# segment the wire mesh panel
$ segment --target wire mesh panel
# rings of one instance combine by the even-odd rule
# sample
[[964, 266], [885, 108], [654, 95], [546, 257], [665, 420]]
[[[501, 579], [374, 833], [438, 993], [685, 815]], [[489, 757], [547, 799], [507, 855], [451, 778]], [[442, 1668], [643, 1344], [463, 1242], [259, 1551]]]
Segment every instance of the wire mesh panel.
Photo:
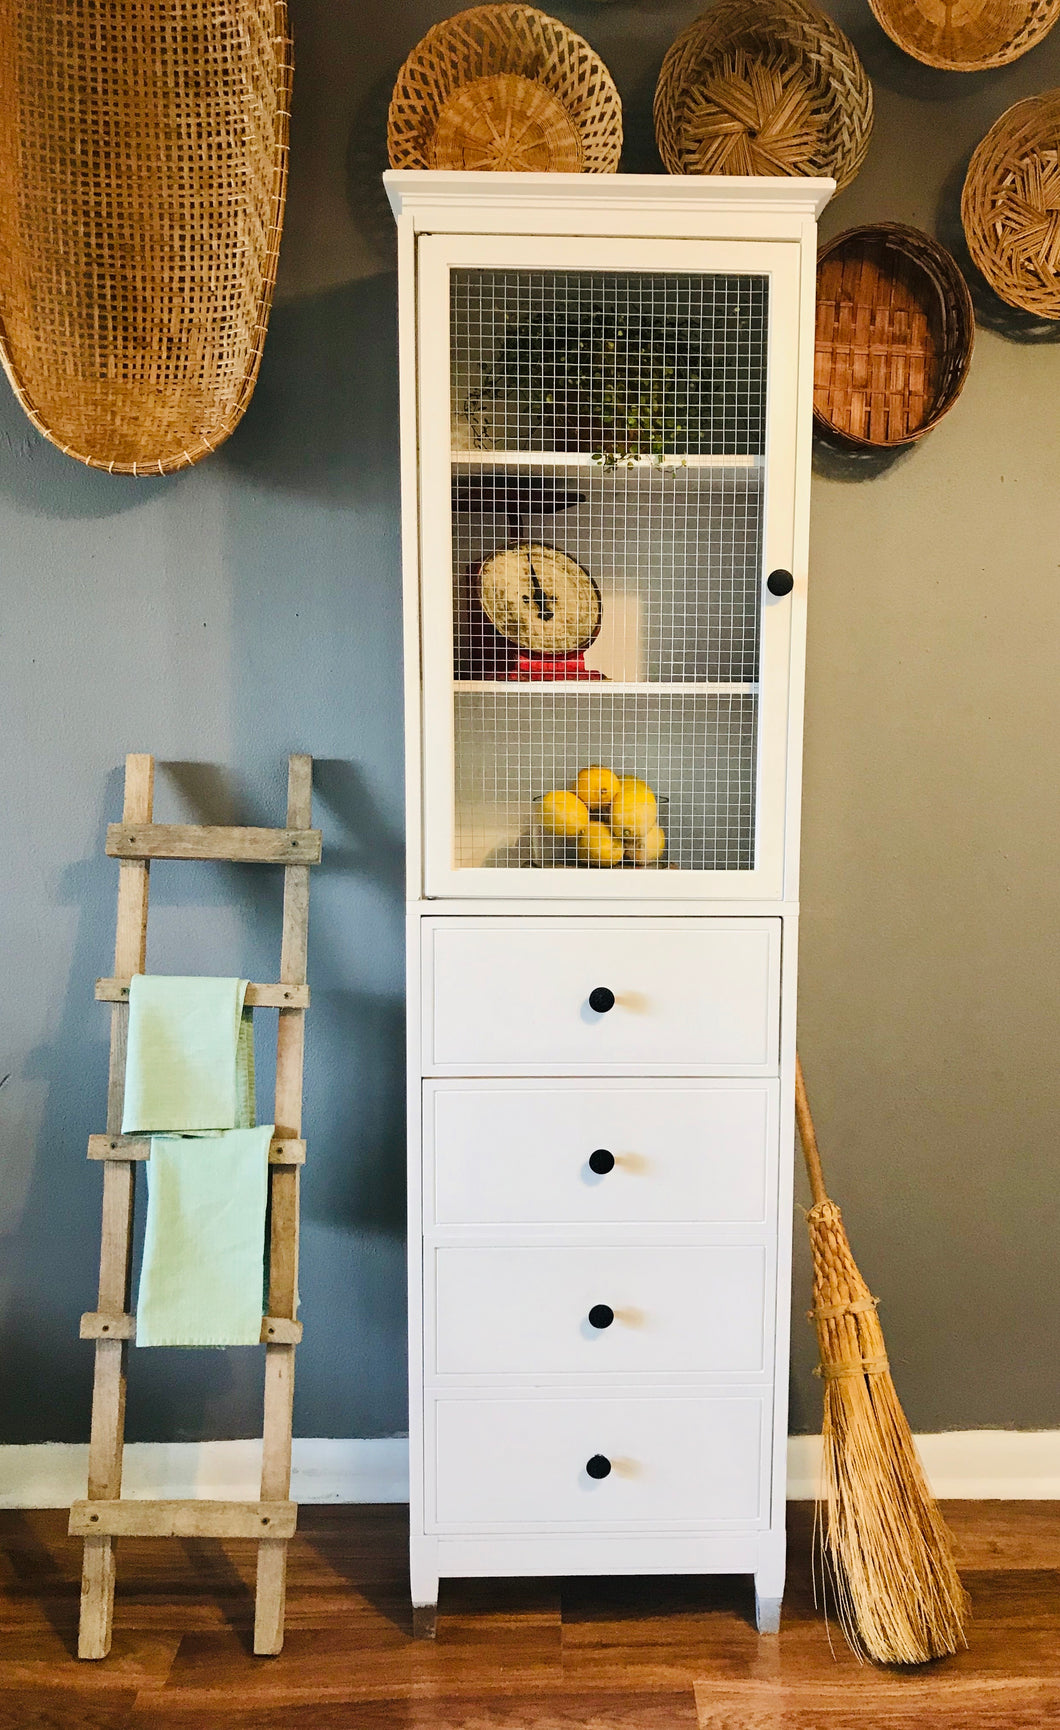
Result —
[[454, 443], [459, 447], [651, 456], [763, 453], [765, 415], [767, 278], [759, 275], [727, 275], [456, 270], [451, 274], [451, 379]]
[[[626, 693], [570, 687], [533, 689], [512, 685], [503, 690], [470, 690], [456, 693], [456, 866], [461, 867], [659, 867], [704, 871], [751, 869], [754, 861], [755, 731], [758, 698], [752, 693], [660, 692]], [[588, 798], [551, 798], [578, 788], [580, 774], [592, 766], [640, 788], [627, 803], [622, 827], [613, 822], [616, 794], [601, 806], [583, 781]], [[653, 859], [637, 846], [655, 826], [663, 830], [662, 850]], [[580, 802], [591, 812], [587, 823], [576, 807]]]
[[753, 871], [761, 616], [768, 279], [764, 276], [462, 270], [451, 273], [452, 559], [454, 636], [455, 858], [456, 868], [660, 867], [698, 871]]
[[748, 461], [747, 466], [622, 466], [612, 469], [570, 466], [491, 468], [454, 463], [453, 491], [454, 671], [458, 678], [583, 676], [583, 669], [623, 682], [754, 682], [758, 677], [763, 470]]

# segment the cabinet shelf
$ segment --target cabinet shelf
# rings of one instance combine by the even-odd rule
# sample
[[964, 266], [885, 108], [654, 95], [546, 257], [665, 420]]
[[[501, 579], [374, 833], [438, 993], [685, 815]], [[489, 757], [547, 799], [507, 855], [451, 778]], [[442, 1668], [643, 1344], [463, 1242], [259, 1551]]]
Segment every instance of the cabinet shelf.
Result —
[[553, 695], [681, 695], [685, 696], [758, 695], [760, 688], [758, 682], [719, 682], [697, 681], [667, 682], [591, 680], [510, 680], [490, 681], [466, 679], [453, 679], [453, 690], [459, 693], [507, 692], [514, 693], [547, 693]]
[[628, 460], [620, 459], [616, 464], [608, 465], [587, 452], [553, 451], [526, 451], [491, 449], [452, 449], [450, 458], [454, 466], [490, 468], [516, 467], [585, 468], [604, 473], [630, 468], [662, 470], [679, 469], [761, 469], [765, 461], [761, 455], [723, 453], [699, 455], [668, 455], [660, 459], [648, 456]]

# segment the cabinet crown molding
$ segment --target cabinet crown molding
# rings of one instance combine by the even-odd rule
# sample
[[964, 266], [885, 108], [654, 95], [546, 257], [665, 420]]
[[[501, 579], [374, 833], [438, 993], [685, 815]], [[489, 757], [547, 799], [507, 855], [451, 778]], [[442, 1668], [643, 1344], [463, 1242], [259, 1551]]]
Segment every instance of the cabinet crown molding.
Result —
[[544, 212], [580, 212], [598, 219], [603, 211], [616, 218], [642, 210], [670, 210], [686, 220], [741, 211], [768, 212], [816, 219], [836, 188], [832, 178], [786, 177], [671, 176], [664, 174], [627, 174], [605, 175], [469, 171], [389, 170], [382, 177], [395, 216], [411, 215], [419, 228], [418, 218], [474, 207], [479, 213], [496, 212], [510, 219], [514, 212], [523, 212], [532, 228]]

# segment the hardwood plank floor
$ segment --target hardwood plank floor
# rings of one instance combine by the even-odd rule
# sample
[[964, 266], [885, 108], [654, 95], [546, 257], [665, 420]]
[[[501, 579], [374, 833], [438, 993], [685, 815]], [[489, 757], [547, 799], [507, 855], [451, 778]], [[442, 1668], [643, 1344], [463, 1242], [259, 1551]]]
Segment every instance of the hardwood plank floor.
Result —
[[255, 1547], [240, 1543], [123, 1541], [119, 1549], [114, 1645], [107, 1661], [81, 1664], [76, 1657], [81, 1546], [65, 1536], [65, 1512], [0, 1512], [0, 1730], [344, 1730], [967, 1730], [1034, 1730], [1060, 1723], [1060, 1504], [956, 1503], [947, 1508], [974, 1610], [969, 1649], [951, 1660], [909, 1672], [861, 1665], [812, 1604], [809, 1508], [792, 1507], [789, 1580], [781, 1637], [760, 1640], [754, 1629], [752, 1584], [744, 1579], [611, 1579], [444, 1582], [436, 1643], [412, 1642], [405, 1558], [406, 1520], [403, 1508], [304, 1508], [290, 1552], [287, 1636], [279, 1657], [259, 1660], [251, 1652]]

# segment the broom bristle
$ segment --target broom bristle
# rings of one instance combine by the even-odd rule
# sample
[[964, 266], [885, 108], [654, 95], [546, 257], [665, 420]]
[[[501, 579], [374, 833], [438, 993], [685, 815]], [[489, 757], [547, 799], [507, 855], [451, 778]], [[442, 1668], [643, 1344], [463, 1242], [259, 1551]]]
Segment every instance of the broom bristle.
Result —
[[828, 1513], [825, 1545], [835, 1582], [840, 1621], [851, 1645], [881, 1662], [915, 1664], [955, 1652], [963, 1644], [968, 1602], [957, 1573], [950, 1537], [930, 1491], [890, 1373], [875, 1303], [854, 1262], [837, 1205], [824, 1200], [808, 1212], [814, 1267], [814, 1313], [825, 1388], [823, 1430], [825, 1495]]

